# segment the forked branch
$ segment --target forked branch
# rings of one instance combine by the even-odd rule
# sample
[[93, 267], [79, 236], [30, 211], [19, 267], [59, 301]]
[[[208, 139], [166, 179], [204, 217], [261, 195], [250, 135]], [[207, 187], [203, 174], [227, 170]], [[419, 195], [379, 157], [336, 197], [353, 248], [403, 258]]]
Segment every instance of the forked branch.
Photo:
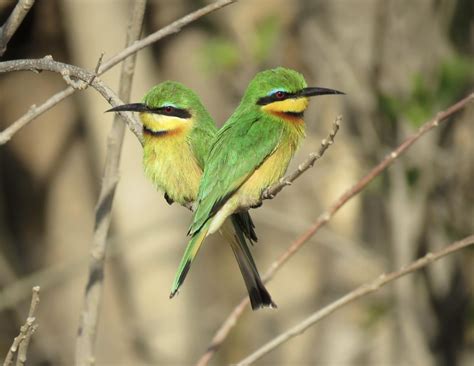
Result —
[[27, 318], [25, 324], [21, 326], [19, 335], [15, 338], [10, 348], [4, 361], [3, 366], [9, 366], [13, 365], [14, 357], [17, 353], [17, 360], [16, 365], [20, 366], [25, 364], [27, 357], [27, 352], [30, 340], [32, 336], [38, 327], [35, 316], [37, 307], [40, 301], [39, 296], [40, 286], [36, 286], [32, 288], [32, 297], [30, 307]]

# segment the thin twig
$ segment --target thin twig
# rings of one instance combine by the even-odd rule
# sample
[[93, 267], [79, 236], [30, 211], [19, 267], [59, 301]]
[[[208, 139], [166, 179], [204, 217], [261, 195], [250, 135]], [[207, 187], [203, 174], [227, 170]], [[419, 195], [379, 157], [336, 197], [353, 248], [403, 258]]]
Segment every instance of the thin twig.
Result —
[[[225, 6], [232, 4], [239, 0], [220, 0], [206, 6], [177, 20], [169, 25], [151, 34], [142, 40], [133, 44], [110, 58], [107, 62], [101, 65], [100, 59], [96, 71], [89, 81], [89, 85], [92, 85], [96, 77], [101, 75], [128, 57], [142, 49], [168, 36], [177, 32], [185, 26], [210, 13], [218, 10]], [[53, 107], [71, 95], [77, 90], [72, 87], [69, 87], [56, 94], [38, 107], [32, 106], [28, 112], [10, 125], [7, 129], [0, 133], [0, 146], [10, 140], [15, 133], [38, 117], [40, 115]], [[119, 113], [126, 119], [130, 118], [128, 113]], [[138, 136], [136, 132], [131, 130]], [[129, 129], [130, 125], [128, 120]]]
[[90, 86], [93, 82], [98, 75], [99, 77], [99, 69], [101, 66], [103, 61], [104, 53], [101, 53], [101, 54], [98, 60], [95, 68], [93, 77], [89, 80], [87, 84]]
[[275, 197], [283, 188], [290, 185], [299, 177], [306, 171], [313, 166], [316, 161], [321, 158], [330, 145], [334, 144], [334, 139], [339, 129], [342, 120], [342, 116], [337, 116], [333, 123], [331, 132], [329, 134], [321, 143], [320, 150], [316, 153], [311, 153], [307, 159], [299, 165], [297, 169], [291, 173], [280, 179], [280, 181], [265, 190], [262, 195], [262, 200], [267, 199], [271, 199]]
[[18, 351], [16, 366], [22, 366], [26, 362], [28, 345], [32, 336], [38, 327], [35, 316], [37, 306], [40, 300], [39, 297], [40, 286], [36, 286], [32, 288], [32, 297], [29, 312], [25, 324], [21, 326], [20, 330], [20, 334], [15, 338], [10, 348], [4, 361], [3, 366], [11, 366], [13, 363], [14, 356]]
[[337, 310], [362, 297], [377, 291], [382, 287], [408, 274], [416, 271], [448, 255], [474, 244], [474, 234], [459, 241], [452, 243], [443, 249], [433, 253], [429, 253], [414, 262], [388, 274], [384, 273], [373, 280], [360, 286], [342, 297], [319, 310], [288, 330], [267, 343], [258, 349], [253, 353], [236, 364], [240, 366], [250, 365], [292, 338], [303, 333], [306, 330]]
[[[119, 178], [119, 165], [125, 130], [125, 126], [116, 115], [108, 138], [105, 166], [100, 193], [95, 212], [95, 226], [89, 266], [89, 275], [85, 290], [83, 307], [81, 313], [76, 344], [75, 365], [87, 365], [94, 364], [94, 351], [103, 290], [104, 267], [107, 248], [107, 236], [111, 220], [112, 203]], [[135, 0], [127, 34], [126, 46], [130, 45], [140, 37], [146, 5], [146, 0]], [[128, 59], [122, 65], [120, 80], [119, 93], [120, 98], [126, 102], [129, 101], [135, 65], [136, 55]], [[95, 82], [91, 77], [89, 81]]]
[[7, 45], [11, 38], [17, 30], [18, 28], [33, 5], [36, 0], [19, 0], [9, 17], [5, 23], [0, 29], [0, 58], [4, 54], [7, 48]]
[[[78, 88], [82, 88], [82, 84], [77, 84], [77, 80], [81, 81], [85, 84], [91, 81], [91, 86], [101, 94], [105, 98], [107, 102], [114, 106], [123, 104], [123, 102], [107, 85], [98, 78], [94, 76], [95, 74], [79, 67], [59, 62], [53, 60], [50, 55], [40, 59], [29, 59], [8, 61], [0, 63], [0, 73], [16, 71], [26, 71], [24, 70], [34, 71], [38, 70], [56, 72], [63, 76], [67, 75], [66, 79], [71, 79], [71, 84], [75, 84]], [[137, 137], [142, 142], [142, 125], [128, 114], [124, 114], [123, 116], [129, 128]], [[44, 107], [33, 108], [32, 114], [38, 115], [38, 109]], [[0, 142], [6, 138], [0, 135]], [[51, 103], [48, 104], [50, 109], [52, 107]], [[24, 119], [29, 121], [29, 118]], [[60, 95], [61, 93], [56, 94]]]
[[[334, 214], [352, 198], [365, 188], [373, 179], [379, 175], [386, 169], [401, 155], [420, 138], [429, 131], [437, 126], [458, 112], [464, 109], [468, 104], [474, 100], [474, 93], [470, 94], [442, 112], [438, 113], [434, 118], [422, 125], [416, 133], [406, 139], [394, 150], [390, 153], [377, 165], [372, 170], [338, 198], [329, 209], [323, 212], [306, 232], [294, 241], [282, 255], [276, 260], [272, 264], [264, 277], [264, 282], [269, 282], [282, 265], [287, 261], [323, 226], [332, 218]], [[243, 312], [247, 307], [249, 300], [246, 296], [232, 311], [219, 328], [213, 337], [208, 348], [201, 358], [198, 360], [197, 365], [202, 366], [207, 365], [211, 358], [220, 347], [237, 322]]]
[[0, 134], [0, 145], [2, 145], [9, 141], [15, 133], [25, 126], [40, 115], [53, 107], [68, 96], [72, 95], [76, 91], [71, 87], [69, 87], [64, 90], [56, 94], [51, 97], [45, 102], [38, 107], [36, 105], [32, 105], [29, 109], [27, 113], [22, 116], [3, 131]]
[[167, 26], [153, 33], [141, 40], [134, 43], [106, 61], [99, 70], [99, 75], [111, 68], [133, 54], [150, 45], [167, 36], [178, 32], [185, 26], [206, 15], [233, 3], [238, 0], [219, 0], [187, 15], [173, 22]]
[[[0, 145], [7, 143], [12, 137], [17, 132], [22, 128], [47, 111], [74, 93], [77, 89], [72, 86], [70, 86], [65, 89], [55, 94], [38, 107], [36, 105], [32, 105], [26, 114], [22, 116], [0, 133]], [[98, 75], [98, 70], [102, 62], [104, 54], [102, 53], [97, 63], [94, 73], [84, 86], [91, 86]]]

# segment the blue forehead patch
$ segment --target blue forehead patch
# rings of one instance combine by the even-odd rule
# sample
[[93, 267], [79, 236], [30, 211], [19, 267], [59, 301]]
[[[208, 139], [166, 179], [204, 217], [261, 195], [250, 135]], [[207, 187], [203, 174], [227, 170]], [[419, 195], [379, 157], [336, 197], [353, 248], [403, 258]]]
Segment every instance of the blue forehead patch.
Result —
[[275, 88], [271, 90], [267, 95], [269, 96], [274, 94], [279, 91], [284, 92], [285, 92], [286, 94], [287, 90], [283, 88]]
[[171, 107], [176, 108], [178, 107], [174, 104], [169, 102], [165, 102], [160, 106], [163, 107], [169, 107], [167, 106]]

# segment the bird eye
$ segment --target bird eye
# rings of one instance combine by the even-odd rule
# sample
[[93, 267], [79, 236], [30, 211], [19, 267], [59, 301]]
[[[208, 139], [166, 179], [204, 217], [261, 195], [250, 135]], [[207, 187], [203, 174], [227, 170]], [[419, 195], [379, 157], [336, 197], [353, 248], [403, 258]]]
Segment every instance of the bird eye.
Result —
[[170, 114], [173, 110], [174, 109], [170, 106], [165, 106], [164, 108], [164, 112], [168, 114]]
[[286, 94], [282, 91], [278, 91], [275, 93], [275, 97], [278, 99], [283, 99], [285, 95]]

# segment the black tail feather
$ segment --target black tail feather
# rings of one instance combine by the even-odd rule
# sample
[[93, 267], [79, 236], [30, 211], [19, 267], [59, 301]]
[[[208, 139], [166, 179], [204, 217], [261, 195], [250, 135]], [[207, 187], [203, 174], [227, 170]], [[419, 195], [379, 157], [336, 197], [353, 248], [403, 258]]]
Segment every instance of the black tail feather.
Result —
[[[273, 301], [269, 293], [266, 289], [261, 279], [245, 238], [239, 222], [238, 213], [231, 216], [232, 224], [234, 228], [236, 242], [231, 246], [238, 263], [246, 286], [248, 291], [252, 309], [255, 310], [265, 307], [277, 308], [276, 304]], [[251, 223], [250, 215], [248, 217]]]
[[249, 289], [248, 290], [252, 310], [257, 310], [264, 307], [277, 308], [277, 305], [273, 301], [269, 293], [260, 281], [259, 285], [258, 285]]
[[255, 230], [255, 226], [251, 217], [248, 211], [244, 211], [233, 215], [233, 223], [235, 219], [235, 224], [233, 225], [237, 224], [240, 230], [250, 241], [253, 246], [253, 243], [258, 241], [258, 239]]

